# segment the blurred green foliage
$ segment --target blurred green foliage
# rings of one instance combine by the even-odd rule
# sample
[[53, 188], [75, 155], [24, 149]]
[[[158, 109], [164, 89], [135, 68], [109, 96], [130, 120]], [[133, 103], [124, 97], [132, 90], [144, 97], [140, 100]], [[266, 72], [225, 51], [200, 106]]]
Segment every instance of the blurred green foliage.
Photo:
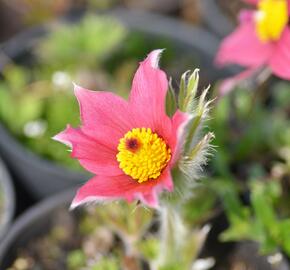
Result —
[[119, 265], [117, 261], [113, 258], [103, 258], [103, 259], [96, 263], [91, 269], [94, 270], [117, 270], [119, 269]]
[[188, 223], [192, 226], [196, 224], [201, 224], [206, 222], [213, 216], [215, 211], [214, 209], [216, 202], [216, 195], [215, 191], [214, 191], [207, 186], [207, 184], [202, 183], [202, 184], [194, 188], [194, 196], [187, 201], [185, 205], [183, 210], [184, 212], [183, 214]]
[[87, 15], [83, 20], [75, 24], [69, 23], [66, 25], [62, 24], [61, 26], [57, 24], [53, 26], [48, 37], [41, 42], [38, 49], [38, 55], [43, 63], [50, 66], [55, 69], [61, 67], [63, 70], [69, 68], [74, 70], [79, 69], [82, 65], [86, 68], [97, 68], [101, 65], [103, 60], [116, 49], [123, 40], [126, 34], [126, 29], [116, 20], [111, 17]]
[[216, 180], [213, 185], [216, 189], [221, 197], [228, 218], [230, 223], [230, 227], [226, 231], [221, 234], [221, 239], [226, 241], [233, 240], [237, 241], [244, 240], [250, 240], [257, 241], [260, 245], [262, 253], [267, 254], [281, 250], [290, 256], [290, 236], [289, 232], [290, 220], [289, 216], [287, 217], [280, 217], [277, 205], [282, 193], [280, 184], [272, 178], [267, 181], [263, 180], [253, 180], [249, 182], [250, 200], [249, 205], [245, 206], [241, 201], [235, 185], [233, 181], [225, 180]]
[[290, 256], [290, 211], [289, 207], [290, 203], [290, 121], [289, 117], [290, 91], [290, 82], [273, 81], [265, 92], [250, 92], [243, 89], [239, 89], [220, 99], [212, 112], [213, 117], [209, 124], [209, 129], [214, 131], [216, 138], [214, 142], [217, 150], [210, 165], [211, 175], [206, 182], [208, 186], [220, 199], [224, 208], [230, 224], [229, 228], [221, 235], [221, 240], [253, 240], [259, 242], [261, 247], [261, 252], [267, 254], [281, 250]]
[[75, 250], [68, 254], [67, 261], [67, 263], [68, 269], [75, 270], [79, 269], [84, 266], [86, 265], [86, 257], [83, 251], [81, 249], [79, 250]]

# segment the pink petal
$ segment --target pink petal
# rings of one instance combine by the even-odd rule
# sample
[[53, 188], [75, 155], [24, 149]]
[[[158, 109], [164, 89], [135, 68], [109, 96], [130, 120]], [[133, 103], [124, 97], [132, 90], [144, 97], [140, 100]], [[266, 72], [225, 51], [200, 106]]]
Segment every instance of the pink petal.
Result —
[[244, 22], [231, 34], [227, 37], [223, 41], [217, 55], [216, 60], [217, 65], [236, 64], [248, 67], [257, 67], [263, 65], [269, 59], [273, 49], [272, 43], [261, 43], [256, 34], [255, 27], [253, 22]]
[[150, 180], [141, 184], [126, 175], [107, 177], [109, 176], [96, 176], [90, 180], [83, 186], [79, 189], [72, 203], [72, 209], [84, 203], [92, 202], [107, 201], [115, 200], [124, 199], [130, 202], [133, 200], [141, 200], [145, 204], [151, 207], [158, 207], [158, 194], [165, 188], [172, 191], [173, 187], [171, 176], [169, 170], [165, 170], [159, 178], [155, 180]]
[[82, 123], [84, 132], [92, 136], [107, 146], [116, 149], [120, 138], [124, 137], [124, 134], [136, 126], [133, 119], [133, 115], [131, 112], [127, 102], [120, 97], [108, 92], [92, 91], [82, 88], [79, 86], [75, 85], [75, 94], [79, 102]]
[[253, 19], [253, 17], [256, 11], [254, 10], [253, 10], [244, 9], [240, 11], [238, 17], [240, 23], [251, 22]]
[[231, 91], [242, 81], [252, 76], [252, 75], [259, 69], [255, 67], [246, 70], [232, 77], [223, 80], [219, 87], [219, 94], [222, 96], [227, 94]]
[[189, 114], [181, 112], [182, 111], [177, 110], [172, 119], [172, 140], [170, 143], [170, 147], [172, 151], [173, 155], [171, 159], [171, 167], [175, 164], [179, 157], [181, 152], [184, 141], [184, 135], [185, 128], [189, 121], [190, 121], [191, 117]]
[[72, 148], [72, 157], [77, 158], [82, 166], [89, 171], [96, 174], [105, 175], [118, 175], [123, 174], [116, 159], [117, 150], [113, 151], [113, 150], [103, 145], [97, 141], [93, 138], [86, 135], [81, 129], [77, 129], [71, 128], [68, 124], [67, 129], [57, 135], [53, 138], [56, 140], [66, 144]]
[[149, 127], [155, 132], [166, 140], [168, 140], [171, 132], [171, 122], [165, 111], [165, 100], [168, 87], [168, 82], [165, 73], [158, 68], [158, 61], [162, 50], [155, 50], [149, 54], [147, 58], [141, 63], [134, 77], [129, 102], [137, 118], [139, 127]]
[[290, 28], [288, 27], [287, 26], [283, 33], [280, 40], [277, 43], [272, 56], [269, 64], [274, 74], [281, 78], [286, 80], [290, 80]]
[[165, 190], [169, 192], [172, 192], [174, 188], [173, 182], [171, 174], [170, 169], [169, 167], [165, 168], [165, 169], [157, 180], [150, 180], [140, 185], [132, 192], [130, 196], [141, 200], [144, 204], [149, 206], [153, 208], [159, 208], [158, 195], [164, 191]]
[[158, 180], [159, 180], [159, 185], [158, 185], [155, 187], [157, 191], [157, 192], [161, 192], [163, 188], [164, 189], [168, 191], [168, 192], [172, 192], [174, 188], [173, 182], [170, 169], [168, 166], [162, 173], [162, 174]]
[[144, 194], [140, 194], [140, 201], [144, 203], [144, 204], [156, 209], [160, 206], [159, 205], [158, 197], [155, 191], [154, 190], [150, 193]]

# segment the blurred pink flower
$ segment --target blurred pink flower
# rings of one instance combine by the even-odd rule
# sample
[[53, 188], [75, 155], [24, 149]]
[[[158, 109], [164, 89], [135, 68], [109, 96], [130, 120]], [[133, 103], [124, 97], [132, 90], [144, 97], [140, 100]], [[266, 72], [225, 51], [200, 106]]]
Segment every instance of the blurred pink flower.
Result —
[[216, 56], [216, 63], [221, 66], [229, 64], [238, 64], [247, 68], [247, 70], [236, 76], [228, 79], [223, 82], [220, 90], [223, 95], [231, 90], [238, 82], [247, 78], [260, 69], [267, 67], [277, 76], [283, 79], [290, 80], [290, 29], [289, 24], [290, 4], [290, 0], [244, 0], [244, 1], [257, 7], [257, 10], [242, 10], [239, 16], [240, 24], [234, 32], [224, 39]]
[[188, 120], [188, 115], [177, 110], [172, 119], [167, 116], [165, 110], [165, 102], [168, 85], [168, 81], [164, 72], [158, 68], [158, 61], [162, 50], [155, 50], [141, 63], [134, 77], [130, 96], [128, 102], [110, 92], [100, 92], [87, 90], [75, 85], [75, 94], [79, 102], [82, 126], [76, 129], [69, 126], [53, 138], [68, 145], [72, 148], [72, 157], [77, 159], [84, 168], [96, 175], [79, 189], [72, 203], [72, 208], [84, 203], [120, 199], [124, 199], [128, 201], [139, 200], [150, 207], [158, 207], [158, 194], [164, 190], [173, 191], [173, 183], [170, 170], [176, 162], [180, 154], [181, 146], [181, 138], [184, 127]]

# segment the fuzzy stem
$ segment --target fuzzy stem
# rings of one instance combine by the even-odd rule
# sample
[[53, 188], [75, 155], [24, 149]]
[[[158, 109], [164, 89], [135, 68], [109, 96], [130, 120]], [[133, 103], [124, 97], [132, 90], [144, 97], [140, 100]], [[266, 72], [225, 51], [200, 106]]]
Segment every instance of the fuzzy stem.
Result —
[[154, 269], [158, 270], [171, 269], [180, 269], [179, 267], [183, 264], [182, 260], [183, 254], [183, 247], [186, 240], [187, 230], [178, 211], [171, 205], [167, 205], [162, 207], [160, 215], [161, 221], [160, 233], [161, 238], [160, 255], [155, 265]]

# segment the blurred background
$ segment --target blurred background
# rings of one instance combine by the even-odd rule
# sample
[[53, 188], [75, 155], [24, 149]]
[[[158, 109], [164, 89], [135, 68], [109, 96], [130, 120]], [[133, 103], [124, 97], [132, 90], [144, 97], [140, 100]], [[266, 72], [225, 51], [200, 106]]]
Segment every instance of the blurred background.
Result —
[[[239, 66], [219, 70], [213, 62], [221, 40], [237, 26], [237, 13], [247, 5], [238, 0], [139, 0], [0, 0], [0, 269], [18, 270], [95, 269], [122, 269], [135, 270], [150, 269], [148, 262], [156, 256], [158, 220], [154, 211], [139, 209], [134, 213], [134, 206], [122, 204], [84, 209], [72, 213], [67, 210], [76, 188], [90, 178], [75, 160], [71, 159], [66, 147], [52, 140], [52, 136], [64, 129], [67, 123], [77, 126], [79, 122], [78, 106], [73, 93], [72, 81], [88, 89], [112, 91], [126, 98], [129, 92], [133, 75], [139, 62], [153, 49], [166, 48], [160, 65], [172, 79], [173, 86], [178, 89], [179, 77], [187, 70], [200, 69], [200, 92], [211, 83], [210, 99], [218, 96], [218, 86], [221, 80], [240, 71]], [[206, 129], [215, 132], [215, 150], [202, 179], [194, 191], [195, 195], [184, 208], [184, 214], [188, 223], [197, 228], [196, 240], [192, 246], [193, 260], [199, 258], [213, 258], [214, 262], [196, 269], [220, 269], [246, 270], [289, 269], [290, 245], [290, 122], [290, 83], [272, 77], [259, 85], [239, 88], [215, 102]], [[211, 229], [206, 236], [200, 229], [206, 224], [211, 224]], [[134, 252], [129, 254], [124, 246], [129, 246]], [[132, 213], [132, 222], [125, 218]]]

